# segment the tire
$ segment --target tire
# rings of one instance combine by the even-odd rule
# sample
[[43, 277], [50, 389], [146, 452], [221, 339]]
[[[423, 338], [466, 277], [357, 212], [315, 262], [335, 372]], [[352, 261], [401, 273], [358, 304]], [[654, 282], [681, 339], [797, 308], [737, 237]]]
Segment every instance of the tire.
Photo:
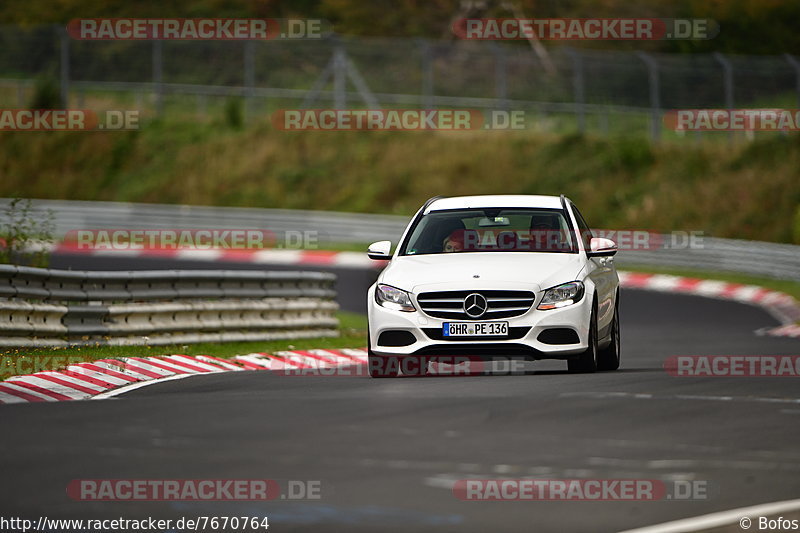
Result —
[[613, 371], [618, 369], [620, 365], [620, 346], [619, 313], [619, 296], [617, 295], [611, 331], [611, 343], [605, 348], [598, 350], [598, 369], [604, 371]]
[[427, 358], [423, 357], [406, 357], [403, 361], [402, 369], [403, 375], [421, 377], [427, 375], [429, 366]]
[[568, 373], [593, 373], [597, 370], [598, 364], [597, 328], [596, 309], [596, 304], [594, 302], [590, 319], [588, 346], [586, 350], [577, 357], [567, 360], [568, 368]]
[[367, 341], [368, 363], [368, 371], [371, 378], [394, 378], [398, 376], [399, 372], [399, 361], [397, 357], [387, 357], [375, 355], [371, 349], [371, 342], [368, 334]]

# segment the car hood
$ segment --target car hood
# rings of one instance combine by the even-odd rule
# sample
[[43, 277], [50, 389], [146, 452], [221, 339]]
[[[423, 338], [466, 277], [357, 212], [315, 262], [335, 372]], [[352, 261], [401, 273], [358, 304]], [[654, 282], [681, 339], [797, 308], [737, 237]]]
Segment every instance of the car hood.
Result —
[[530, 252], [470, 252], [468, 253], [436, 254], [413, 256], [400, 256], [393, 259], [380, 276], [379, 282], [416, 293], [426, 290], [457, 290], [461, 288], [475, 289], [506, 288], [541, 290], [563, 283], [575, 280], [583, 266], [582, 254]]

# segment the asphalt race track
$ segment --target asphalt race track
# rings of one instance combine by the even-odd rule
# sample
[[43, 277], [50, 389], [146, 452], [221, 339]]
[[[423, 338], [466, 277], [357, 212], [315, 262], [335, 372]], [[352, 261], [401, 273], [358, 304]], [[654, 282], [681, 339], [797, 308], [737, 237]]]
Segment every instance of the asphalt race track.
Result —
[[[2, 406], [0, 516], [122, 518], [247, 515], [269, 516], [271, 531], [613, 531], [759, 503], [794, 498], [800, 493], [800, 392], [795, 378], [682, 378], [669, 376], [661, 367], [668, 355], [798, 354], [798, 340], [756, 337], [752, 330], [775, 323], [764, 311], [745, 305], [701, 298], [625, 290], [622, 295], [623, 368], [617, 372], [588, 375], [566, 375], [562, 363], [533, 363], [528, 374], [374, 380], [366, 377], [290, 377], [261, 372], [244, 372], [194, 377], [141, 388], [111, 400]], [[451, 489], [453, 480], [484, 477], [519, 478], [529, 476], [552, 479], [610, 479], [703, 480], [709, 487], [707, 500], [638, 502], [473, 502], [457, 500]], [[274, 479], [284, 486], [291, 480], [315, 480], [321, 482], [321, 500], [242, 502], [75, 502], [64, 491], [72, 479]]]

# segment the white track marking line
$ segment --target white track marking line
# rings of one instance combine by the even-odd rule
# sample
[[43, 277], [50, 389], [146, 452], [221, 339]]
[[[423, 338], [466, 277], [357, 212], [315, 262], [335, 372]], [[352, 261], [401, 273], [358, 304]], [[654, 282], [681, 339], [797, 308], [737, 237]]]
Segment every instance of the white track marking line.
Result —
[[794, 404], [800, 404], [800, 398], [749, 397], [688, 395], [658, 395], [622, 392], [568, 392], [557, 395], [561, 397], [590, 398], [598, 399], [613, 398], [636, 399], [669, 400], [674, 399], [692, 401], [723, 401], [728, 402], [733, 401], [759, 403]]
[[101, 400], [110, 398], [147, 386], [159, 383], [207, 374], [211, 374], [213, 373], [196, 374], [178, 374], [161, 378], [153, 379], [149, 381], [145, 381], [134, 383], [91, 397], [90, 400]]
[[[700, 531], [735, 524], [745, 516], [751, 520], [760, 516], [768, 516], [800, 509], [800, 499], [796, 499], [751, 506], [714, 513], [635, 529], [627, 530], [619, 533], [679, 533]], [[752, 530], [758, 530], [757, 524], [753, 523], [756, 527]]]

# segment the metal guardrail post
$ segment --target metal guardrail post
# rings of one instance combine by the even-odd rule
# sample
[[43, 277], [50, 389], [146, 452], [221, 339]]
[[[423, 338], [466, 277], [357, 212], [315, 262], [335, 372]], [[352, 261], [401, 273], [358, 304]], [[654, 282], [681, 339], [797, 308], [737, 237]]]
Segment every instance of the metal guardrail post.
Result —
[[247, 39], [244, 43], [244, 55], [243, 59], [244, 67], [244, 72], [243, 76], [244, 80], [245, 104], [245, 123], [249, 122], [254, 112], [254, 93], [253, 89], [255, 85], [255, 42]]
[[573, 80], [574, 102], [575, 114], [577, 119], [579, 132], [582, 134], [586, 131], [584, 74], [583, 69], [583, 61], [580, 52], [571, 48], [567, 48], [566, 51], [572, 59], [573, 65]]
[[159, 39], [154, 39], [152, 46], [152, 70], [153, 92], [155, 107], [157, 116], [161, 117], [163, 113], [164, 97], [163, 70], [163, 41]]
[[432, 47], [428, 41], [420, 39], [419, 44], [421, 59], [421, 76], [422, 82], [421, 91], [423, 108], [428, 109], [433, 109], [434, 80], [433, 57]]
[[659, 69], [657, 61], [649, 54], [639, 51], [636, 55], [646, 64], [648, 71], [649, 96], [651, 109], [650, 124], [650, 134], [652, 142], [659, 142], [661, 134], [661, 119], [660, 86]]
[[[714, 56], [715, 60], [721, 65], [723, 72], [724, 96], [725, 104], [725, 108], [729, 111], [733, 110], [734, 104], [733, 68], [731, 61], [721, 53], [715, 51]], [[733, 142], [733, 133], [732, 131], [728, 133], [729, 142]]]
[[495, 62], [494, 75], [495, 73], [495, 99], [499, 101], [501, 109], [508, 110], [508, 79], [506, 51], [503, 47], [492, 42], [490, 45], [494, 56]]
[[64, 108], [69, 108], [69, 102], [70, 68], [70, 38], [65, 28], [59, 28], [58, 32], [60, 44], [60, 93], [61, 103]]
[[787, 53], [783, 56], [789, 63], [793, 68], [795, 72], [795, 81], [797, 97], [797, 108], [800, 109], [800, 62], [792, 55]]
[[333, 84], [334, 88], [333, 105], [334, 109], [345, 109], [347, 104], [346, 86], [347, 74], [347, 58], [345, 50], [340, 39], [334, 38], [333, 67]]

